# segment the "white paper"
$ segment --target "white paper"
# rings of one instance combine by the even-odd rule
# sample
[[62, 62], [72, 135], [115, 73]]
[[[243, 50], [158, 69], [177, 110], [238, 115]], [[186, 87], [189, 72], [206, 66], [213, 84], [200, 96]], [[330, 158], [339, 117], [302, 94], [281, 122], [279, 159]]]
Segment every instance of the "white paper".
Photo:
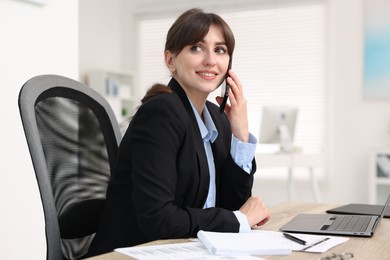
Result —
[[[208, 260], [221, 259], [219, 260], [226, 259], [226, 256], [221, 256], [211, 255], [204, 245], [195, 238], [192, 242], [173, 244], [168, 244], [149, 246], [141, 246], [121, 248], [115, 249], [115, 251], [140, 260], [154, 260], [159, 259], [182, 260], [197, 260], [204, 259]], [[294, 233], [293, 235], [306, 241], [307, 245], [302, 245], [288, 239], [283, 236], [282, 232], [257, 230], [252, 230], [252, 232], [246, 234], [256, 234], [257, 237], [262, 236], [261, 241], [266, 240], [272, 241], [273, 244], [280, 243], [291, 250], [296, 251], [316, 253], [322, 253], [337, 245], [345, 242], [350, 238], [342, 237], [317, 235], [299, 234]], [[246, 255], [229, 254], [229, 260], [259, 260], [262, 258]], [[235, 240], [235, 245], [240, 244], [245, 244], [245, 241], [240, 238]], [[325, 239], [326, 237], [327, 240], [314, 246], [310, 246]], [[243, 233], [235, 233], [238, 234], [245, 234]]]
[[291, 254], [291, 248], [273, 233], [268, 233], [267, 231], [261, 232], [237, 233], [211, 232], [200, 230], [197, 235], [199, 239], [205, 246], [211, 254], [216, 255], [232, 256], [243, 255], [287, 255]]
[[[210, 255], [209, 253], [202, 243], [198, 241], [199, 242], [192, 242], [173, 244], [168, 244], [149, 246], [138, 246], [134, 247], [118, 248], [114, 251], [121, 253], [139, 260], [159, 260], [163, 259], [172, 260], [207, 260], [222, 259], [226, 259], [225, 257]], [[259, 260], [259, 257], [247, 256], [241, 256], [236, 258], [234, 257], [229, 257], [229, 260]]]
[[332, 248], [349, 240], [349, 238], [347, 237], [328, 236], [318, 235], [298, 234], [293, 235], [308, 242], [307, 243], [306, 245], [302, 245], [295, 243], [291, 250], [298, 251], [317, 253], [322, 253], [327, 251]]
[[285, 244], [289, 247], [294, 251], [308, 252], [315, 253], [322, 253], [327, 251], [332, 248], [349, 240], [349, 237], [332, 236], [316, 235], [293, 233], [292, 235], [306, 241], [306, 245], [305, 246], [285, 238], [282, 232], [270, 231], [254, 230], [251, 232], [256, 232], [262, 234], [270, 239], [280, 241]]

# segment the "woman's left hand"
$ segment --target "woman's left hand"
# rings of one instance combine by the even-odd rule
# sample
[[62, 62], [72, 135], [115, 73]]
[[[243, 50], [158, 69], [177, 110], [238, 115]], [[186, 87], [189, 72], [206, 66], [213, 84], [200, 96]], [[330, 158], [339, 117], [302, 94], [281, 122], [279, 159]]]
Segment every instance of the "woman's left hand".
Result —
[[[249, 133], [247, 111], [247, 101], [243, 93], [243, 89], [241, 83], [238, 78], [236, 74], [230, 69], [227, 80], [230, 86], [228, 93], [230, 105], [226, 103], [225, 112], [230, 122], [232, 132], [234, 136], [238, 139], [243, 142], [248, 142], [249, 137]], [[223, 98], [218, 96], [216, 100], [219, 105], [222, 103]]]

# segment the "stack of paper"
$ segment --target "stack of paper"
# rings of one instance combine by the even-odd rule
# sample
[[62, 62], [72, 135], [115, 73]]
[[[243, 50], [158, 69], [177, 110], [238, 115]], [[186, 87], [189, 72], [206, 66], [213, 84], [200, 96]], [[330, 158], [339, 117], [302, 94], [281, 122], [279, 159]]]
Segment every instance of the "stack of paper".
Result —
[[198, 239], [203, 243], [210, 253], [214, 255], [286, 255], [294, 251], [317, 253], [321, 253], [325, 252], [331, 248], [350, 240], [348, 237], [341, 237], [306, 234], [294, 234], [294, 236], [306, 241], [305, 245], [292, 241], [284, 237], [282, 232], [258, 230], [253, 230], [249, 233], [226, 233], [214, 232], [198, 231]]
[[196, 259], [209, 260], [214, 260], [227, 259], [226, 256], [230, 259], [249, 260], [260, 260], [259, 255], [287, 255], [291, 253], [291, 250], [303, 252], [314, 252], [319, 253], [324, 252], [337, 245], [347, 241], [348, 237], [341, 237], [301, 234], [294, 234], [294, 236], [306, 241], [306, 245], [302, 245], [289, 239], [285, 238], [281, 232], [258, 230], [252, 230], [252, 233], [224, 233], [199, 231], [198, 236], [200, 241], [192, 242], [157, 245], [149, 245], [121, 248], [114, 249], [115, 251], [132, 257], [139, 260], [157, 260], [161, 259], [180, 260], [192, 260]]
[[211, 254], [216, 255], [236, 256], [239, 255], [287, 255], [291, 254], [291, 248], [281, 240], [277, 239], [271, 239], [265, 232], [264, 234], [256, 232], [244, 233], [225, 233], [217, 232], [199, 231], [197, 235], [199, 239], [205, 246]]
[[[218, 260], [227, 259], [225, 256], [220, 256], [210, 255], [207, 250], [201, 242], [188, 242], [184, 243], [174, 244], [150, 245], [138, 246], [133, 247], [119, 248], [115, 249], [115, 251], [126, 255], [138, 260], [159, 260], [163, 259], [176, 260]], [[239, 256], [235, 257], [229, 257], [228, 259], [233, 260], [260, 260], [262, 259], [257, 257], [251, 256]]]

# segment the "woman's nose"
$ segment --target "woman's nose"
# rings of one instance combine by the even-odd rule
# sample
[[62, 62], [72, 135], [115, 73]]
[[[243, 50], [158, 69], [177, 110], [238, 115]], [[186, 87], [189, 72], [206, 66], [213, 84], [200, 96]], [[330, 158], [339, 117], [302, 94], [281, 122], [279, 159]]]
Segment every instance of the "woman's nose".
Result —
[[216, 64], [216, 54], [212, 51], [207, 51], [206, 53], [205, 51], [204, 64], [204, 65], [209, 66], [215, 66]]

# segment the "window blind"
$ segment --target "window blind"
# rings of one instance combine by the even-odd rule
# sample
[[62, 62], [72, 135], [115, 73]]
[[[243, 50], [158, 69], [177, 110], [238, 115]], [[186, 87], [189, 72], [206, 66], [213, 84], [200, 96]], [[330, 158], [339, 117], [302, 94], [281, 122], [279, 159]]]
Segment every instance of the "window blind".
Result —
[[[298, 106], [299, 111], [294, 140], [295, 145], [302, 147], [305, 152], [316, 153], [322, 153], [324, 149], [326, 131], [327, 127], [326, 114], [327, 95], [326, 88], [326, 59], [325, 6], [324, 1], [289, 1], [288, 5], [282, 4], [278, 1], [268, 1], [274, 3], [245, 10], [229, 10], [216, 12], [226, 20], [232, 29], [236, 39], [236, 46], [233, 62], [233, 69], [238, 75], [243, 85], [248, 104], [248, 111], [251, 133], [259, 137], [262, 107], [272, 105]], [[156, 17], [138, 17], [137, 21], [138, 39], [138, 85], [145, 90], [156, 82], [168, 83], [170, 77], [169, 72], [165, 66], [163, 54], [166, 34], [176, 17], [169, 13], [165, 18], [163, 14]], [[210, 101], [214, 101], [214, 96], [220, 93], [219, 89], [209, 97]]]

